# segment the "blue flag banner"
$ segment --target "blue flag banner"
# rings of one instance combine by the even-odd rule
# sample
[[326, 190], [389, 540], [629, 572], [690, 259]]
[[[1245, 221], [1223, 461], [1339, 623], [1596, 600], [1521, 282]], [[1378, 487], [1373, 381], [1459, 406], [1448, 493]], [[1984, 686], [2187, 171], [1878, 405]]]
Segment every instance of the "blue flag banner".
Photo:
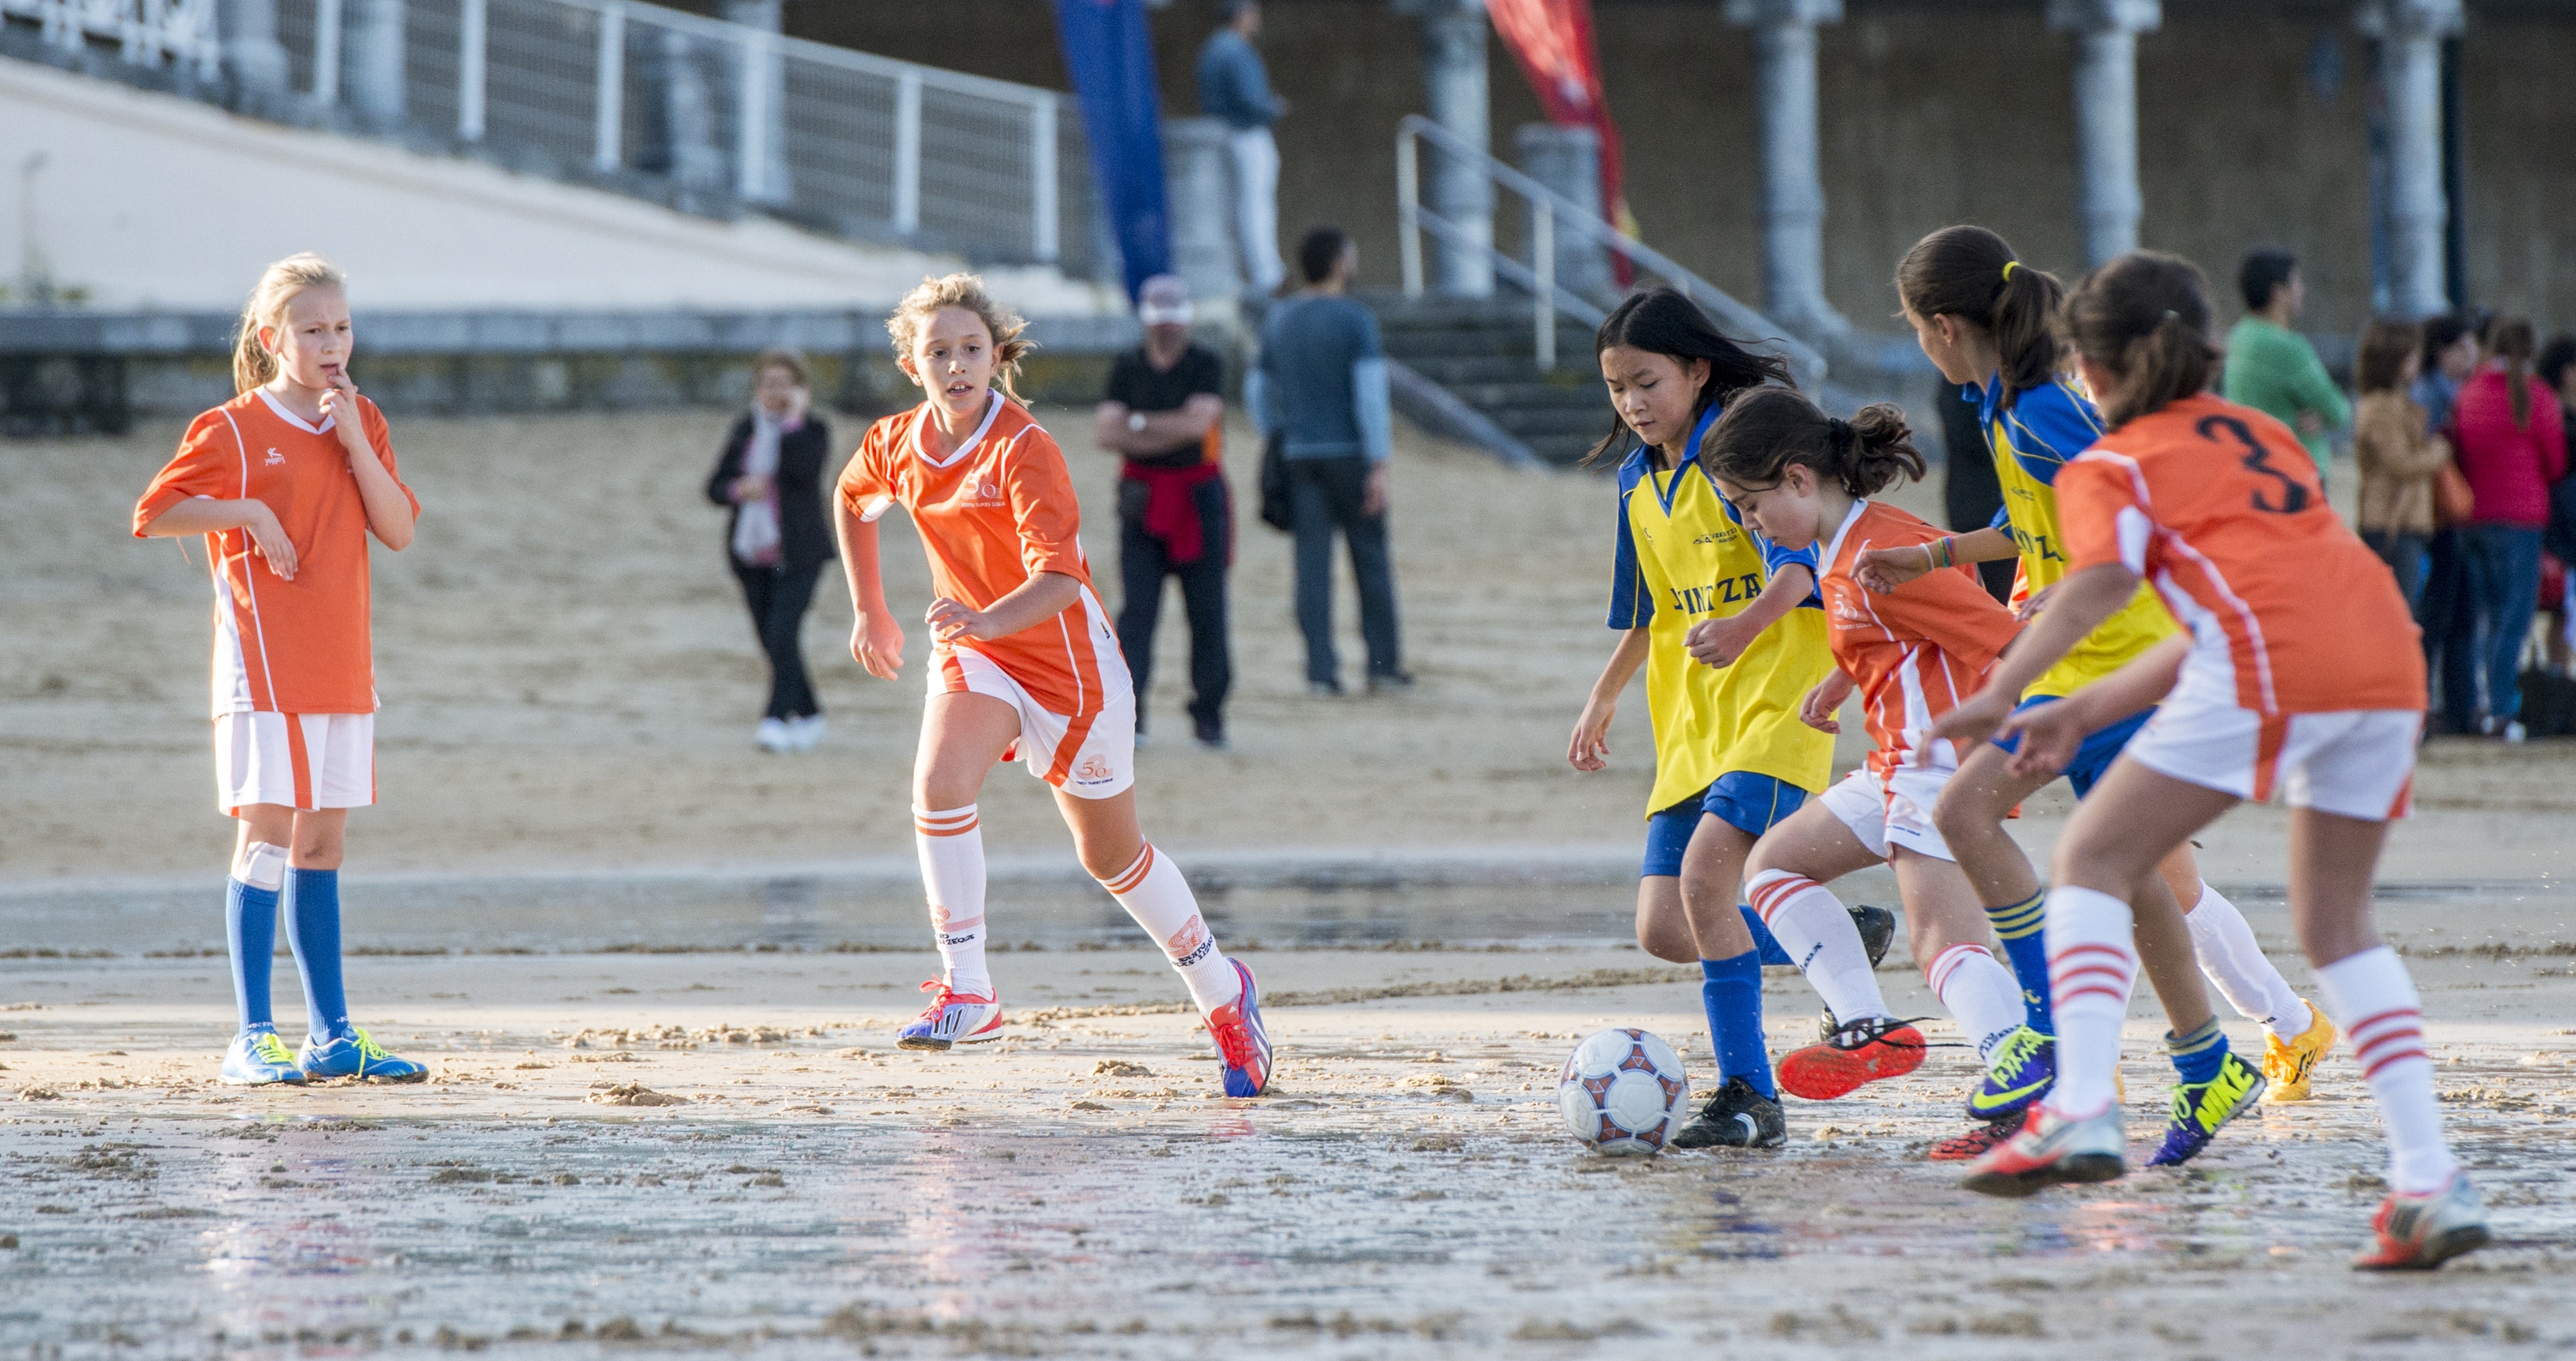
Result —
[[1124, 281], [1132, 300], [1144, 279], [1170, 271], [1171, 252], [1155, 63], [1141, 0], [1054, 0], [1062, 45], [1078, 98], [1096, 184], [1122, 256]]

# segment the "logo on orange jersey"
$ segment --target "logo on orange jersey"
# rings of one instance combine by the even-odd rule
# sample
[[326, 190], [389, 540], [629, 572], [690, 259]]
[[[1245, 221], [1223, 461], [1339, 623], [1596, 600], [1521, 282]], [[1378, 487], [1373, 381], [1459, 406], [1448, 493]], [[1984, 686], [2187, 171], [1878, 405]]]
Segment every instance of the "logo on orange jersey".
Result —
[[266, 456], [264, 460], [264, 465], [269, 466], [281, 465], [286, 461], [280, 451], [274, 447], [269, 447], [266, 451]]
[[973, 507], [999, 507], [1007, 504], [1003, 490], [995, 479], [989, 476], [977, 476], [966, 488], [967, 496], [966, 505]]
[[1113, 772], [1101, 756], [1094, 754], [1084, 759], [1074, 770], [1075, 779], [1085, 783], [1096, 783], [1108, 781], [1113, 777]]
[[1189, 967], [1203, 960], [1213, 947], [1213, 941], [1200, 916], [1194, 913], [1180, 929], [1163, 943], [1168, 957], [1178, 966]]

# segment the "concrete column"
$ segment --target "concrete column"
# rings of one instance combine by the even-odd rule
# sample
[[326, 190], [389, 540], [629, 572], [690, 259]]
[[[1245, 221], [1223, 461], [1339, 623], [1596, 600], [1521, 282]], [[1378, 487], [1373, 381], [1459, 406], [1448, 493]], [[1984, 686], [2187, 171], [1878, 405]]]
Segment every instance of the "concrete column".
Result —
[[288, 94], [290, 57], [277, 35], [277, 0], [220, 0], [217, 18], [223, 67], [250, 102], [282, 99]]
[[[746, 195], [753, 203], [786, 204], [794, 198], [786, 159], [785, 57], [773, 47], [770, 59], [757, 71], [751, 69], [739, 48], [730, 54], [737, 91], [754, 78], [766, 82], [766, 97], [761, 103], [766, 112], [765, 156], [756, 176], [745, 177], [753, 191]], [[721, 15], [727, 21], [777, 34], [783, 33], [783, 0], [723, 0]]]
[[[1599, 133], [1593, 127], [1566, 127], [1540, 123], [1523, 125], [1513, 135], [1515, 162], [1521, 171], [1578, 205], [1590, 222], [1602, 221]], [[1556, 226], [1555, 273], [1558, 286], [1582, 296], [1599, 299], [1615, 296], [1617, 290], [1608, 250], [1561, 221]]]
[[2443, 183], [2441, 68], [2442, 40], [2460, 30], [2464, 18], [2462, 0], [2372, 0], [2361, 8], [2360, 26], [2383, 43], [2381, 66], [2390, 140], [2389, 277], [2390, 309], [2401, 316], [2422, 317], [2450, 310], [2443, 243], [2450, 209]]
[[[1490, 108], [1487, 51], [1489, 25], [1484, 0], [1396, 0], [1399, 12], [1412, 14], [1420, 20], [1428, 116], [1479, 153], [1490, 154]], [[1494, 273], [1488, 252], [1493, 242], [1494, 190], [1484, 168], [1434, 148], [1427, 148], [1428, 177], [1423, 189], [1423, 207], [1459, 228], [1472, 245], [1458, 247], [1434, 235], [1433, 290], [1447, 296], [1488, 298], [1494, 292]]]
[[2137, 247], [2143, 200], [2138, 180], [2135, 35], [2161, 26], [2161, 0], [2051, 0], [2047, 14], [2051, 29], [2075, 35], [2074, 95], [2080, 183], [2080, 206], [2087, 266], [2098, 266]]
[[1843, 0], [1727, 0], [1726, 19], [1755, 30], [1762, 164], [1761, 204], [1767, 313], [1805, 339], [1848, 330], [1848, 323], [1827, 302], [1823, 284], [1821, 231], [1825, 208], [1819, 168], [1817, 26], [1842, 20]]
[[1187, 283], [1203, 320], [1215, 320], [1242, 294], [1246, 282], [1238, 267], [1233, 217], [1234, 198], [1227, 126], [1221, 120], [1202, 117], [1165, 118], [1161, 124], [1166, 176], [1166, 206], [1173, 270]]
[[383, 133], [401, 128], [405, 117], [406, 33], [405, 0], [345, 0], [342, 87], [345, 99], [364, 126]]
[[650, 93], [647, 142], [635, 161], [639, 168], [668, 177], [679, 188], [686, 191], [713, 191], [725, 187], [727, 161], [715, 138], [716, 120], [710, 92], [691, 39], [681, 30], [655, 27], [646, 68], [646, 83]]

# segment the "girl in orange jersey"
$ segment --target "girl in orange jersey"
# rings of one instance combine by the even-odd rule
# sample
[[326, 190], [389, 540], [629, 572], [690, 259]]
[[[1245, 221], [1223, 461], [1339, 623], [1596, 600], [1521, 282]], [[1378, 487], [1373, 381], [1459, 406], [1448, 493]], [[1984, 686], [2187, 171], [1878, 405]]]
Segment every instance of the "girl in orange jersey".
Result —
[[1061, 449], [1011, 395], [1010, 382], [1027, 347], [1022, 319], [991, 299], [977, 275], [924, 279], [887, 320], [900, 368], [927, 396], [918, 408], [876, 421], [839, 481], [834, 520], [856, 612], [851, 652], [872, 676], [896, 677], [905, 640], [883, 597], [876, 520], [898, 503], [910, 517], [927, 552], [936, 597], [925, 616], [932, 635], [928, 698], [913, 779], [916, 844], [944, 969], [927, 1007], [897, 1036], [901, 1047], [936, 1050], [1000, 1036], [1001, 1010], [985, 958], [985, 866], [975, 798], [994, 765], [1016, 758], [1053, 788], [1083, 864], [1162, 947], [1186, 983], [1222, 1056], [1228, 1096], [1261, 1095], [1272, 1059], [1249, 968], [1220, 954], [1181, 871], [1142, 838], [1133, 802], [1134, 691], [1114, 632], [1091, 588], [1079, 534], [1079, 507]]
[[[2020, 736], [2016, 773], [2060, 769], [2088, 734], [2161, 701], [2154, 718], [2128, 744], [2060, 835], [2046, 913], [2059, 1052], [2058, 1084], [2017, 1136], [1980, 1159], [1965, 1185], [1991, 1194], [2024, 1195], [2056, 1182], [2108, 1180], [2124, 1173], [2124, 1139], [2113, 1081], [2122, 1019], [2137, 966], [2130, 904], [2167, 855], [2238, 802], [2283, 793], [2291, 810], [2289, 896], [2293, 919], [2332, 1018], [2351, 1039], [2391, 1140], [2390, 1186], [2359, 1268], [2429, 1268], [2489, 1241], [2484, 1213], [2443, 1136], [2414, 984], [2371, 921], [2371, 881], [2388, 820], [2405, 812], [2427, 691], [2415, 627], [2393, 577], [2332, 511], [2298, 437], [2274, 418], [2205, 393], [2216, 361], [2205, 276], [2186, 259], [2140, 251], [2094, 271], [2069, 295], [2062, 313], [2084, 376], [2112, 428], [2056, 479], [2069, 568], [2051, 605], [1973, 696], [1936, 729], [1944, 737], [1977, 742], [1998, 731]], [[2108, 677], [2052, 705], [2012, 712], [2023, 689], [2131, 598], [2141, 580], [2153, 582], [2185, 630]]]
[[[301, 254], [273, 264], [263, 274], [241, 318], [234, 363], [237, 397], [193, 420], [174, 458], [154, 479], [135, 509], [132, 532], [143, 537], [205, 536], [216, 592], [213, 690], [219, 805], [239, 826], [225, 913], [240, 1027], [220, 1070], [227, 1084], [260, 1085], [342, 1077], [411, 1083], [427, 1076], [423, 1065], [388, 1054], [351, 1023], [341, 975], [338, 883], [348, 808], [373, 804], [373, 687], [367, 537], [399, 552], [411, 542], [419, 503], [399, 478], [386, 420], [348, 377], [352, 332], [342, 273], [319, 255]], [[307, 1040], [292, 1053], [274, 1031], [269, 972], [282, 901], [307, 1002]]]
[[1839, 1024], [1827, 1040], [1782, 1058], [1778, 1085], [1815, 1101], [1842, 1096], [1866, 1082], [1908, 1073], [1923, 1060], [1923, 1036], [1888, 1011], [1846, 909], [1822, 884], [1873, 864], [1889, 863], [1899, 880], [1914, 951], [1935, 991], [1985, 1061], [2024, 1024], [2020, 988], [1995, 954], [1983, 907], [1931, 821], [1933, 805], [1958, 759], [1953, 744], [1927, 741], [1929, 723], [1970, 691], [2015, 632], [2014, 616], [1985, 593], [1967, 569], [1936, 572], [1886, 595], [1871, 595], [1852, 580], [1853, 560], [1864, 549], [1937, 540], [1941, 532], [1905, 511], [1868, 498], [1902, 476], [1919, 479], [1925, 467], [1899, 409], [1872, 405], [1848, 423], [1827, 416], [1794, 390], [1764, 388], [1739, 394], [1701, 446], [1702, 464], [1750, 527], [1785, 550], [1818, 549], [1830, 647], [1838, 667], [1805, 696], [1801, 715], [1812, 727], [1835, 732], [1832, 714], [1858, 682], [1875, 746], [1867, 765], [1765, 832], [1745, 864], [1747, 893], [1755, 909], [1824, 997]]

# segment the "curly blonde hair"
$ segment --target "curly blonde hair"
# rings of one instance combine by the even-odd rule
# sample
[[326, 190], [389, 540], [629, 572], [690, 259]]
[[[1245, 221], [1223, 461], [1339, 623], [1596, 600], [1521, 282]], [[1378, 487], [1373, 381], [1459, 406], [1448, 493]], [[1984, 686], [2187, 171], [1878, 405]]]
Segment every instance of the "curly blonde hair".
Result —
[[1019, 400], [1014, 384], [1023, 358], [1034, 346], [1023, 336], [1028, 324], [1017, 312], [992, 299], [979, 275], [961, 272], [938, 277], [927, 277], [899, 302], [885, 323], [898, 358], [910, 359], [924, 323], [942, 310], [953, 308], [969, 311], [981, 321], [993, 341], [996, 356], [995, 381], [1010, 400]]
[[242, 313], [234, 350], [233, 368], [237, 395], [265, 385], [276, 377], [280, 367], [277, 354], [262, 344], [259, 334], [261, 327], [281, 325], [286, 308], [293, 298], [314, 287], [346, 288], [346, 275], [337, 265], [318, 253], [303, 252], [273, 263], [264, 270]]

